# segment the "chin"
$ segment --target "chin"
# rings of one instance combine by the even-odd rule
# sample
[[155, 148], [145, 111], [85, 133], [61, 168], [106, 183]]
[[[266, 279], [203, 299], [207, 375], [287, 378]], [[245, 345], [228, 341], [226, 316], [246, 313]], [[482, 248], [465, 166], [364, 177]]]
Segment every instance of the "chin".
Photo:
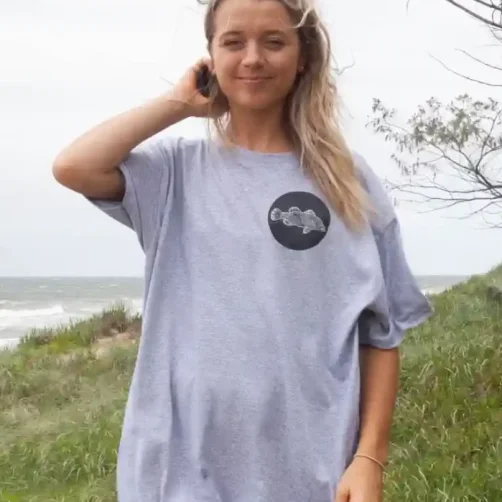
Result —
[[255, 94], [249, 94], [245, 96], [240, 95], [235, 97], [235, 99], [230, 98], [229, 101], [231, 105], [237, 108], [252, 111], [263, 111], [269, 109], [276, 108], [278, 104], [283, 102], [285, 99], [280, 99], [276, 96], [272, 96], [260, 95], [260, 92]]

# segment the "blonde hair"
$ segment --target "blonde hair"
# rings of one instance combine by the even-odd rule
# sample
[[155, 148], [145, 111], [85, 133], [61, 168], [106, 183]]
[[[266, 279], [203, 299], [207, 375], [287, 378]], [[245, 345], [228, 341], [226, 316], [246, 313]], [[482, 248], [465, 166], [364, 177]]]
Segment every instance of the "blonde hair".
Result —
[[[340, 130], [337, 86], [334, 78], [330, 72], [331, 58], [331, 44], [328, 30], [322, 22], [312, 0], [277, 0], [285, 7], [298, 31], [302, 53], [305, 65], [286, 101], [286, 110], [288, 121], [288, 131], [295, 150], [306, 172], [312, 177], [333, 207], [347, 226], [354, 230], [360, 229], [365, 221], [365, 211], [369, 208], [367, 198], [356, 172], [351, 153]], [[224, 0], [198, 0], [199, 4], [207, 5], [204, 25], [207, 42], [211, 45], [214, 34], [214, 13]], [[220, 138], [225, 139], [225, 125], [230, 117], [226, 114], [214, 120], [214, 126]], [[223, 99], [223, 96], [215, 96], [214, 100]]]

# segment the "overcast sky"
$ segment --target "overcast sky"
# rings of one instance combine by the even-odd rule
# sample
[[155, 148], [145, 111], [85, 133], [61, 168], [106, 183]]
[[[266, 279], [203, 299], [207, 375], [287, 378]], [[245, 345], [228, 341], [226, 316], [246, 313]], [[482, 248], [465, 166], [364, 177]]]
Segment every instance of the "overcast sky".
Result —
[[[95, 209], [80, 196], [58, 186], [51, 176], [51, 160], [64, 145], [96, 123], [155, 96], [169, 87], [165, 80], [175, 81], [188, 65], [205, 53], [201, 11], [195, 0], [20, 0], [0, 4], [0, 271], [0, 275], [142, 275], [143, 256], [134, 234]], [[431, 95], [447, 100], [466, 90], [481, 98], [494, 91], [453, 76], [430, 57], [429, 53], [466, 72], [479, 72], [454, 49], [477, 49], [488, 40], [483, 29], [442, 0], [412, 0], [408, 12], [405, 0], [326, 0], [320, 4], [332, 34], [336, 58], [341, 66], [356, 63], [339, 81], [345, 106], [345, 127], [351, 146], [363, 154], [382, 178], [397, 172], [389, 158], [392, 148], [365, 128], [373, 97], [379, 97], [388, 105], [400, 109], [404, 118]], [[502, 231], [480, 229], [480, 221], [455, 219], [448, 212], [420, 214], [417, 207], [398, 207], [406, 249], [413, 270], [418, 274], [467, 274], [483, 272], [502, 260]], [[173, 128], [172, 133], [193, 136], [204, 134], [204, 125], [191, 119]]]

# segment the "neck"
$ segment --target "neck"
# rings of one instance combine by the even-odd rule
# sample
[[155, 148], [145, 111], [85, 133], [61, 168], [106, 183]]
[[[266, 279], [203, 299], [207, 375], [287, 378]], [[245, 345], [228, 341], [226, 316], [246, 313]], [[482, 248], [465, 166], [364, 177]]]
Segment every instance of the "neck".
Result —
[[231, 141], [238, 146], [250, 150], [268, 153], [275, 153], [290, 152], [292, 148], [291, 142], [288, 137], [284, 125], [282, 109], [255, 111], [232, 109], [230, 113], [230, 121], [228, 127], [228, 134]]

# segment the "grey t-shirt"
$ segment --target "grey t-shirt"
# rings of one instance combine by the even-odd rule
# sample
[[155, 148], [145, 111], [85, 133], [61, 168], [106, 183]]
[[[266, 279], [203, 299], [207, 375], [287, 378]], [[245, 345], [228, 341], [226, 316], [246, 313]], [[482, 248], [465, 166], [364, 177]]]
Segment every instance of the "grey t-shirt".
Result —
[[118, 462], [119, 502], [332, 502], [334, 490], [357, 445], [360, 389], [359, 347], [362, 343], [385, 349], [399, 346], [405, 330], [425, 320], [431, 313], [430, 304], [421, 293], [409, 269], [402, 247], [398, 220], [381, 184], [364, 159], [354, 153], [357, 168], [378, 214], [363, 233], [348, 231], [292, 154], [264, 154], [241, 149], [226, 151], [206, 141], [160, 136], [140, 145], [121, 166], [126, 182], [126, 193], [122, 203], [91, 201], [112, 217], [134, 230], [146, 255], [143, 330], [124, 422]]

